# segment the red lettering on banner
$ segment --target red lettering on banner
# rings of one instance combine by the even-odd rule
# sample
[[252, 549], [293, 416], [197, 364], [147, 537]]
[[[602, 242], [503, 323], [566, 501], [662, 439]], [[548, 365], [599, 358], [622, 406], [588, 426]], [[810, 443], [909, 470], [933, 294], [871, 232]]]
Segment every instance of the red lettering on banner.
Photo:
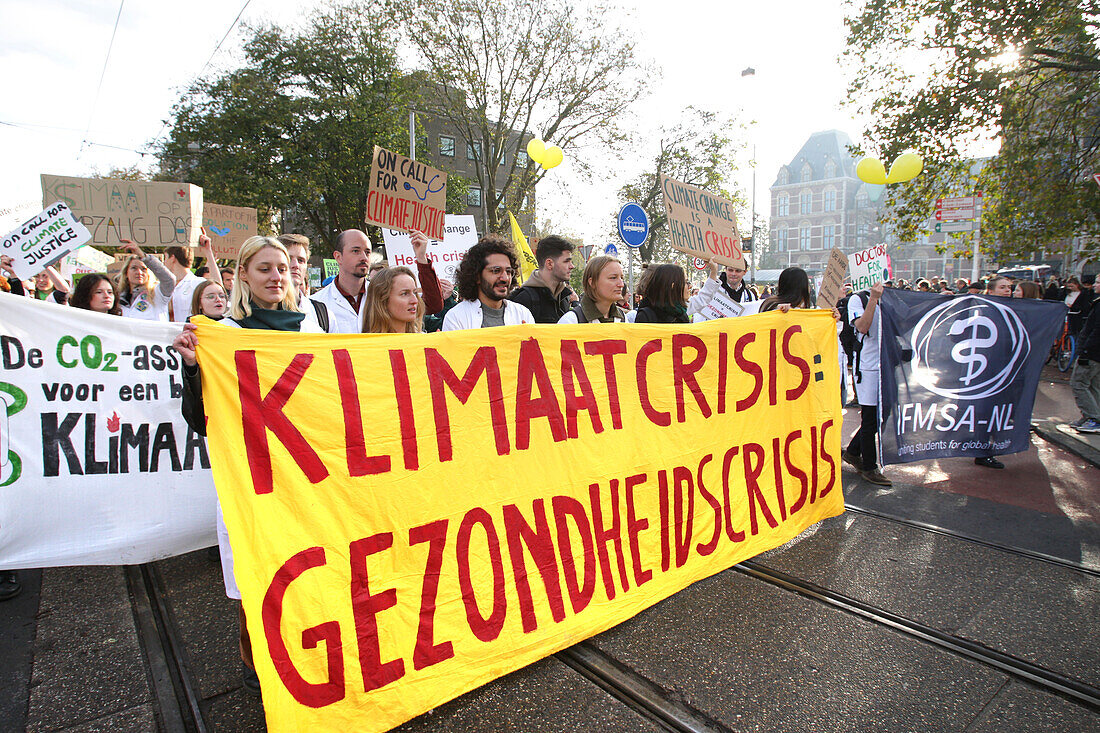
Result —
[[749, 504], [750, 528], [751, 534], [755, 536], [759, 533], [757, 518], [757, 506], [763, 513], [767, 524], [774, 529], [778, 524], [771, 513], [763, 496], [759, 478], [764, 470], [765, 452], [761, 445], [754, 443], [746, 443], [742, 448], [742, 454], [748, 500]]
[[623, 550], [618, 495], [618, 479], [611, 479], [609, 486], [613, 520], [610, 527], [605, 527], [598, 483], [590, 484], [589, 491], [593, 531], [603, 580], [608, 600], [613, 600], [617, 595], [607, 547], [607, 542], [614, 541], [617, 555], [618, 570], [623, 592], [630, 590]]
[[755, 333], [750, 332], [743, 335], [736, 341], [734, 349], [734, 359], [741, 370], [748, 374], [752, 375], [754, 381], [753, 390], [744, 398], [737, 401], [735, 405], [736, 411], [740, 412], [753, 406], [760, 396], [763, 385], [763, 371], [759, 365], [752, 361], [745, 358], [744, 349], [755, 341], [756, 337]]
[[781, 521], [787, 520], [786, 505], [786, 501], [784, 493], [782, 463], [782, 456], [780, 448], [781, 444], [781, 439], [776, 437], [772, 439], [773, 472], [775, 481], [777, 502]]
[[396, 349], [389, 351], [391, 368], [394, 384], [402, 442], [404, 466], [407, 470], [417, 470], [419, 466], [418, 459], [418, 449], [416, 437], [415, 418], [407, 367], [404, 352]]
[[439, 644], [434, 643], [434, 615], [437, 603], [437, 598], [447, 534], [448, 520], [442, 519], [409, 530], [409, 546], [429, 542], [429, 549], [422, 584], [421, 603], [416, 642], [413, 655], [413, 665], [415, 670], [420, 670], [446, 660], [454, 656], [453, 644], [449, 641]]
[[[818, 498], [823, 498], [828, 494], [835, 484], [836, 472], [836, 466], [832, 456], [826, 449], [826, 434], [829, 428], [833, 426], [833, 420], [830, 419], [821, 426], [820, 453], [822, 457], [830, 466], [830, 475], [827, 483], [820, 493]], [[815, 462], [815, 472], [816, 470], [816, 460]]]
[[268, 648], [275, 670], [288, 691], [299, 704], [314, 708], [323, 707], [343, 699], [345, 695], [344, 673], [340, 627], [337, 621], [328, 621], [302, 631], [303, 648], [314, 649], [323, 641], [325, 645], [328, 679], [324, 682], [312, 683], [304, 679], [295, 667], [282, 636], [281, 626], [284, 598], [290, 584], [306, 571], [327, 564], [323, 547], [312, 547], [298, 553], [287, 560], [276, 572], [265, 594], [261, 608], [262, 623]]
[[[797, 430], [788, 435], [784, 442], [784, 460], [788, 473], [800, 482], [800, 492], [798, 497], [790, 508], [790, 515], [792, 516], [800, 510], [806, 503], [808, 488], [808, 475], [792, 462], [790, 454], [791, 443], [801, 437], [803, 431]], [[816, 474], [816, 459], [812, 463]]]
[[677, 568], [682, 567], [688, 559], [693, 532], [695, 499], [694, 494], [694, 482], [692, 473], [687, 467], [677, 466], [673, 468], [674, 500], [675, 560]]
[[[530, 421], [536, 418], [547, 418], [554, 442], [564, 441], [567, 436], [564, 420], [545, 365], [540, 347], [536, 339], [530, 338], [521, 342], [517, 371], [516, 409], [515, 413], [516, 427], [516, 450], [527, 450], [530, 446]], [[532, 399], [532, 391], [536, 384], [540, 396]]]
[[636, 376], [639, 401], [643, 411], [651, 422], [659, 426], [671, 426], [671, 413], [667, 411], [658, 411], [652, 405], [649, 398], [647, 374], [647, 364], [649, 356], [662, 350], [663, 346], [663, 340], [659, 338], [649, 341], [640, 348], [636, 356]]
[[555, 622], [562, 622], [565, 617], [563, 598], [558, 573], [555, 551], [542, 497], [532, 501], [535, 525], [534, 529], [529, 525], [516, 505], [510, 504], [503, 507], [505, 532], [513, 569], [519, 603], [521, 622], [524, 633], [529, 633], [537, 629], [537, 620], [527, 571], [523, 556], [525, 545], [543, 580], [552, 617]]
[[786, 391], [786, 397], [787, 401], [793, 401], [800, 397], [806, 390], [810, 382], [810, 370], [808, 362], [804, 359], [791, 353], [790, 348], [790, 341], [793, 335], [802, 332], [801, 326], [793, 325], [785, 331], [782, 343], [782, 352], [785, 359], [790, 365], [799, 369], [801, 373], [801, 380], [799, 385]]
[[[677, 422], [683, 423], [686, 419], [685, 409], [684, 386], [686, 385], [693, 395], [703, 417], [708, 419], [712, 413], [695, 376], [706, 362], [707, 350], [705, 342], [697, 336], [677, 333], [672, 336], [672, 357], [677, 409]], [[685, 347], [695, 349], [695, 357], [689, 362], [683, 361]]]
[[453, 459], [450, 425], [445, 386], [464, 404], [468, 401], [481, 376], [485, 374], [496, 449], [499, 455], [506, 455], [510, 451], [500, 373], [495, 347], [483, 346], [477, 350], [469, 366], [460, 380], [444, 357], [434, 348], [425, 349], [425, 359], [434, 412], [439, 458], [441, 462]]
[[652, 579], [652, 570], [642, 568], [642, 559], [639, 541], [639, 536], [642, 531], [648, 528], [649, 522], [647, 518], [637, 519], [634, 492], [635, 486], [644, 483], [647, 478], [647, 474], [635, 474], [625, 479], [624, 484], [627, 518], [626, 525], [632, 559], [633, 575], [636, 586], [640, 586]]
[[389, 549], [393, 543], [393, 533], [386, 532], [377, 534], [351, 542], [349, 546], [349, 559], [351, 575], [350, 587], [352, 608], [362, 676], [365, 693], [378, 689], [399, 679], [405, 674], [404, 661], [399, 658], [382, 663], [380, 647], [377, 614], [396, 606], [397, 600], [396, 588], [389, 588], [375, 595], [370, 592], [366, 558]]
[[733, 460], [740, 452], [740, 447], [734, 446], [727, 451], [723, 459], [723, 489], [725, 532], [728, 539], [732, 542], [741, 542], [745, 540], [745, 532], [734, 529], [731, 512], [732, 506], [730, 487], [730, 474]]
[[777, 384], [778, 380], [777, 369], [777, 333], [773, 328], [769, 334], [769, 340], [770, 346], [769, 351], [768, 374], [769, 403], [772, 407], [778, 404], [777, 397]]
[[612, 427], [617, 430], [623, 427], [614, 361], [614, 356], [618, 354], [626, 354], [627, 348], [625, 340], [616, 340], [609, 339], [585, 343], [585, 353], [590, 356], [599, 355], [603, 357], [605, 377], [607, 387]]
[[311, 483], [316, 484], [328, 476], [329, 472], [316, 452], [284, 413], [283, 409], [313, 360], [313, 354], [297, 354], [265, 397], [261, 398], [256, 355], [256, 351], [236, 351], [234, 357], [238, 378], [239, 397], [241, 406], [243, 434], [247, 457], [256, 494], [264, 494], [273, 492], [272, 460], [267, 435], [268, 429], [278, 438]]
[[[604, 430], [599, 414], [597, 400], [586, 372], [578, 344], [575, 340], [563, 340], [560, 348], [562, 381], [565, 400], [565, 415], [568, 437], [574, 439], [578, 437], [577, 418], [579, 410], [588, 410], [594, 433], [599, 434]], [[576, 386], [580, 386], [578, 392]]]
[[718, 341], [719, 345], [718, 381], [717, 400], [717, 414], [724, 414], [726, 410], [726, 389], [728, 365], [728, 334], [724, 331], [719, 333]]
[[357, 385], [350, 354], [346, 349], [339, 349], [332, 352], [343, 415], [345, 432], [346, 456], [349, 473], [352, 477], [384, 473], [390, 471], [391, 466], [390, 455], [366, 456], [365, 439]]
[[671, 564], [670, 513], [670, 495], [667, 471], [663, 469], [658, 472], [658, 489], [660, 524], [661, 558], [661, 564], [662, 572], [668, 572]]
[[[594, 594], [597, 573], [594, 542], [590, 523], [583, 504], [572, 496], [553, 496], [552, 507], [557, 535], [559, 552], [568, 593], [574, 614], [578, 614], [588, 606]], [[576, 563], [572, 547], [567, 518], [572, 517], [581, 541], [583, 564], [583, 582], [578, 582]]]
[[810, 438], [811, 458], [812, 469], [811, 476], [811, 483], [810, 504], [816, 503], [817, 498], [819, 477], [818, 476], [817, 455], [818, 449], [817, 430], [817, 426], [811, 426]]
[[[475, 637], [484, 642], [494, 641], [502, 631], [507, 611], [507, 601], [502, 554], [498, 535], [490, 515], [483, 508], [474, 508], [467, 512], [460, 525], [457, 536], [457, 559], [459, 584], [469, 626]], [[473, 527], [479, 524], [484, 528], [489, 559], [492, 568], [493, 594], [493, 606], [488, 618], [481, 613], [473, 586], [470, 563], [470, 546]]]
[[713, 458], [713, 454], [708, 454], [701, 459], [697, 471], [697, 485], [702, 498], [709, 504], [714, 514], [714, 529], [710, 540], [705, 543], [698, 544], [696, 549], [698, 554], [704, 557], [714, 552], [717, 547], [722, 532], [722, 507], [717, 498], [706, 489], [703, 478], [703, 469]]

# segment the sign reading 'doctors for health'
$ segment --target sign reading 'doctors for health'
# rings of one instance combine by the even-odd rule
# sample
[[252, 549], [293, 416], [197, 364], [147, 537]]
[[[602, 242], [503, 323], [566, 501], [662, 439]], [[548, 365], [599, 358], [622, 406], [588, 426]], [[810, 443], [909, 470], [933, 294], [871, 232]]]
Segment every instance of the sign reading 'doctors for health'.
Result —
[[889, 260], [884, 245], [879, 244], [847, 256], [853, 292], [857, 292], [868, 289], [877, 284], [889, 280]]
[[721, 264], [744, 269], [746, 266], [732, 203], [722, 197], [711, 194], [701, 189], [662, 175], [661, 184], [666, 212], [668, 217], [669, 239], [673, 248], [692, 256], [716, 261]]
[[[427, 255], [436, 270], [437, 276], [455, 282], [457, 269], [464, 255], [477, 241], [477, 233], [474, 217], [467, 215], [447, 215], [445, 219], [444, 236], [442, 241], [429, 239]], [[396, 230], [383, 228], [383, 238], [389, 266], [404, 266], [417, 273], [414, 253], [412, 248], [410, 234]]]
[[442, 240], [444, 236], [447, 174], [423, 163], [375, 145], [364, 221], [381, 227], [409, 232], [416, 230], [422, 231], [431, 239]]
[[203, 224], [210, 239], [215, 257], [226, 259], [235, 260], [244, 241], [257, 234], [257, 209], [249, 207], [237, 207], [204, 202], [203, 209]]
[[92, 237], [89, 232], [76, 218], [73, 213], [64, 203], [56, 202], [3, 237], [0, 243], [0, 254], [12, 257], [15, 274], [22, 279], [27, 279], [42, 271], [48, 265], [87, 242]]
[[79, 178], [42, 174], [43, 206], [54, 200], [64, 202], [90, 231], [93, 245], [121, 245], [123, 240], [129, 240], [143, 248], [167, 246], [197, 246], [203, 209], [202, 188], [181, 183]]

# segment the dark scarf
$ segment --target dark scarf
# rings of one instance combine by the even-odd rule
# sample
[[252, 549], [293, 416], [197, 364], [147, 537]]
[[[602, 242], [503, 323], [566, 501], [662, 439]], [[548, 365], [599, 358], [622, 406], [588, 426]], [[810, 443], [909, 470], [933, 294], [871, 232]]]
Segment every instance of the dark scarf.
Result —
[[296, 332], [300, 330], [305, 314], [301, 312], [278, 309], [265, 309], [260, 307], [254, 301], [250, 302], [251, 310], [251, 315], [238, 319], [233, 319], [243, 328]]
[[625, 315], [620, 307], [616, 304], [612, 304], [606, 317], [602, 314], [593, 299], [586, 292], [581, 298], [580, 302], [585, 321], [590, 323], [594, 321], [605, 323], [620, 321], [625, 321]]
[[748, 286], [742, 281], [739, 288], [735, 290], [729, 286], [726, 274], [724, 271], [719, 274], [719, 280], [722, 288], [730, 298], [732, 300], [737, 303], [741, 303], [741, 294], [745, 292]]
[[656, 305], [647, 298], [643, 298], [640, 304], [640, 308], [648, 308], [668, 318], [668, 322], [683, 323], [690, 323], [690, 319], [687, 315], [687, 308], [686, 304], [672, 305]]

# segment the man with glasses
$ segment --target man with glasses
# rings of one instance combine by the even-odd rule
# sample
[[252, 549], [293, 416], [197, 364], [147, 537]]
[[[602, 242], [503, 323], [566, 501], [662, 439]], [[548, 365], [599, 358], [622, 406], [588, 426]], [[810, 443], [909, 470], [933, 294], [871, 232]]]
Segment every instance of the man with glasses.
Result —
[[506, 299], [520, 270], [517, 256], [510, 242], [498, 235], [489, 234], [485, 236], [465, 254], [456, 274], [456, 290], [461, 301], [447, 312], [442, 330], [446, 331], [528, 323], [535, 323], [535, 319], [528, 307]]

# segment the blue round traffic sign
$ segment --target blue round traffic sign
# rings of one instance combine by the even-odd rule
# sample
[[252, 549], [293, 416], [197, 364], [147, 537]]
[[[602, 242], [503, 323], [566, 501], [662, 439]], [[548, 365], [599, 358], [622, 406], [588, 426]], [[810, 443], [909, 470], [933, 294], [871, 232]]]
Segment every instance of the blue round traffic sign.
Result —
[[618, 233], [623, 242], [629, 246], [635, 248], [641, 247], [647, 239], [650, 225], [648, 217], [645, 211], [639, 204], [631, 202], [624, 205], [620, 210], [617, 220]]
[[618, 256], [618, 250], [613, 243], [609, 243], [605, 249], [605, 254], [613, 256]]

